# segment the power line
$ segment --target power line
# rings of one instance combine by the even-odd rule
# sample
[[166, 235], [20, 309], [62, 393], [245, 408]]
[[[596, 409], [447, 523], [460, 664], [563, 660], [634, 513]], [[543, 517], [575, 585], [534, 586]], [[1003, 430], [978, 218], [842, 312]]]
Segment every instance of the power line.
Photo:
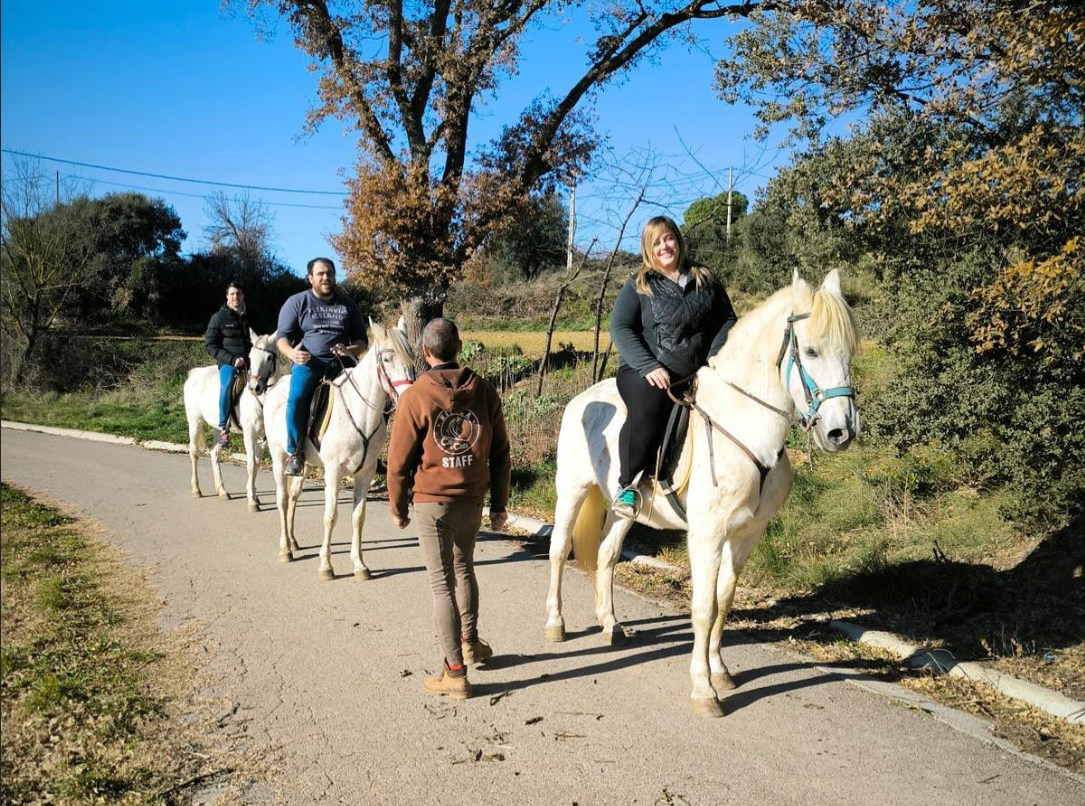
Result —
[[[207, 195], [155, 188], [123, 183], [114, 182], [72, 174], [62, 174], [65, 179], [73, 179], [116, 187], [125, 188], [150, 192], [194, 198], [207, 199]], [[269, 206], [295, 208], [330, 210], [342, 210], [342, 206], [334, 205], [315, 205], [296, 203], [274, 202], [256, 199], [258, 203]]]
[[338, 191], [329, 191], [272, 187], [251, 185], [190, 178], [139, 171], [88, 163], [13, 150], [4, 148], [0, 149], [3, 153], [61, 163], [82, 167], [140, 176], [191, 183], [261, 191], [321, 195], [346, 196], [346, 192]]

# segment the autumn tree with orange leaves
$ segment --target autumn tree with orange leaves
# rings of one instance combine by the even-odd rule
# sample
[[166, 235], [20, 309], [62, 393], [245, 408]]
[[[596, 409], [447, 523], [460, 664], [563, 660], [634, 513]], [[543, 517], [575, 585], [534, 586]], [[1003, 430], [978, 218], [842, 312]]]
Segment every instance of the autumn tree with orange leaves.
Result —
[[[768, 198], [800, 204], [814, 220], [831, 221], [836, 242], [849, 242], [878, 273], [881, 338], [895, 360], [896, 376], [864, 406], [866, 433], [906, 448], [936, 439], [973, 465], [979, 487], [1010, 479], [1020, 490], [1017, 512], [1062, 524], [1085, 511], [1085, 432], [1079, 426], [1085, 391], [1085, 4], [1064, 0], [919, 0], [915, 3], [801, 0], [786, 7], [754, 13], [750, 26], [732, 38], [732, 59], [717, 68], [720, 97], [754, 104], [764, 127], [789, 123], [794, 140], [806, 144], [805, 154], [769, 188]], [[845, 114], [852, 126], [833, 125]], [[787, 195], [789, 185], [805, 195]]]
[[[319, 104], [309, 113], [308, 126], [313, 129], [331, 117], [355, 126], [359, 134], [359, 153], [341, 232], [333, 240], [348, 269], [359, 274], [363, 282], [401, 293], [412, 329], [440, 311], [448, 288], [490, 236], [525, 211], [528, 197], [585, 170], [596, 142], [582, 110], [597, 90], [643, 58], [690, 34], [689, 23], [693, 20], [746, 17], [761, 3], [710, 0], [619, 0], [605, 4], [548, 0], [441, 0], [431, 3], [378, 0], [333, 3], [326, 0], [248, 0], [255, 18], [270, 10], [286, 20], [319, 76]], [[522, 36], [540, 21], [574, 14], [591, 18], [599, 35], [586, 49], [583, 73], [569, 86], [532, 101], [476, 159], [467, 158], [471, 124], [480, 107], [518, 70]]]

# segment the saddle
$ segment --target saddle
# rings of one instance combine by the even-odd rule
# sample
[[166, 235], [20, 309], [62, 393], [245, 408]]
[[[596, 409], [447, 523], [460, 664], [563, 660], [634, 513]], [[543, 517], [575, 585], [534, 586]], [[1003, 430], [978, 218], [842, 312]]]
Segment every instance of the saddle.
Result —
[[330, 423], [334, 402], [334, 397], [331, 393], [331, 381], [335, 380], [343, 370], [342, 365], [330, 364], [321, 382], [316, 388], [312, 397], [309, 414], [307, 435], [319, 452], [322, 439]]
[[247, 384], [248, 374], [246, 371], [239, 371], [235, 373], [230, 389], [229, 407], [230, 417], [234, 426], [239, 429], [241, 428], [241, 421], [239, 407], [240, 400]]
[[681, 461], [687, 438], [690, 434], [689, 427], [690, 406], [676, 403], [671, 410], [657, 456], [653, 495], [657, 493], [664, 494], [676, 513], [684, 521], [688, 521], [686, 513], [677, 497], [687, 486], [692, 465], [692, 453], [684, 464]]

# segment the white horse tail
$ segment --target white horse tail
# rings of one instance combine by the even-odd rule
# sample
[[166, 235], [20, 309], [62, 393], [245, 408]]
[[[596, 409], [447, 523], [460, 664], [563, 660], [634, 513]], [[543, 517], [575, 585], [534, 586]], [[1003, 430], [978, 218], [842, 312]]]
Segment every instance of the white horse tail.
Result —
[[598, 556], [607, 509], [606, 502], [599, 487], [593, 483], [579, 510], [572, 532], [574, 552], [578, 567], [586, 573], [592, 574], [597, 570]]

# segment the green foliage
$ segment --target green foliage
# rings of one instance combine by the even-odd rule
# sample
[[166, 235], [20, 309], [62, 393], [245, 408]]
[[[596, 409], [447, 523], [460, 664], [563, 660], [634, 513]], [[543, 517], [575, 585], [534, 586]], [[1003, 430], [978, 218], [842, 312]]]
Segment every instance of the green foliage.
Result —
[[484, 251], [484, 259], [488, 265], [488, 272], [498, 283], [532, 281], [546, 270], [564, 266], [567, 240], [568, 214], [564, 204], [555, 191], [529, 198], [525, 213], [504, 229], [494, 235]]
[[732, 228], [730, 240], [727, 233], [728, 194], [724, 192], [715, 197], [698, 199], [689, 206], [683, 216], [683, 233], [693, 261], [711, 267], [719, 276], [730, 276], [740, 246], [739, 221], [747, 215], [748, 197], [737, 191], [733, 191], [731, 201], [731, 216]]

